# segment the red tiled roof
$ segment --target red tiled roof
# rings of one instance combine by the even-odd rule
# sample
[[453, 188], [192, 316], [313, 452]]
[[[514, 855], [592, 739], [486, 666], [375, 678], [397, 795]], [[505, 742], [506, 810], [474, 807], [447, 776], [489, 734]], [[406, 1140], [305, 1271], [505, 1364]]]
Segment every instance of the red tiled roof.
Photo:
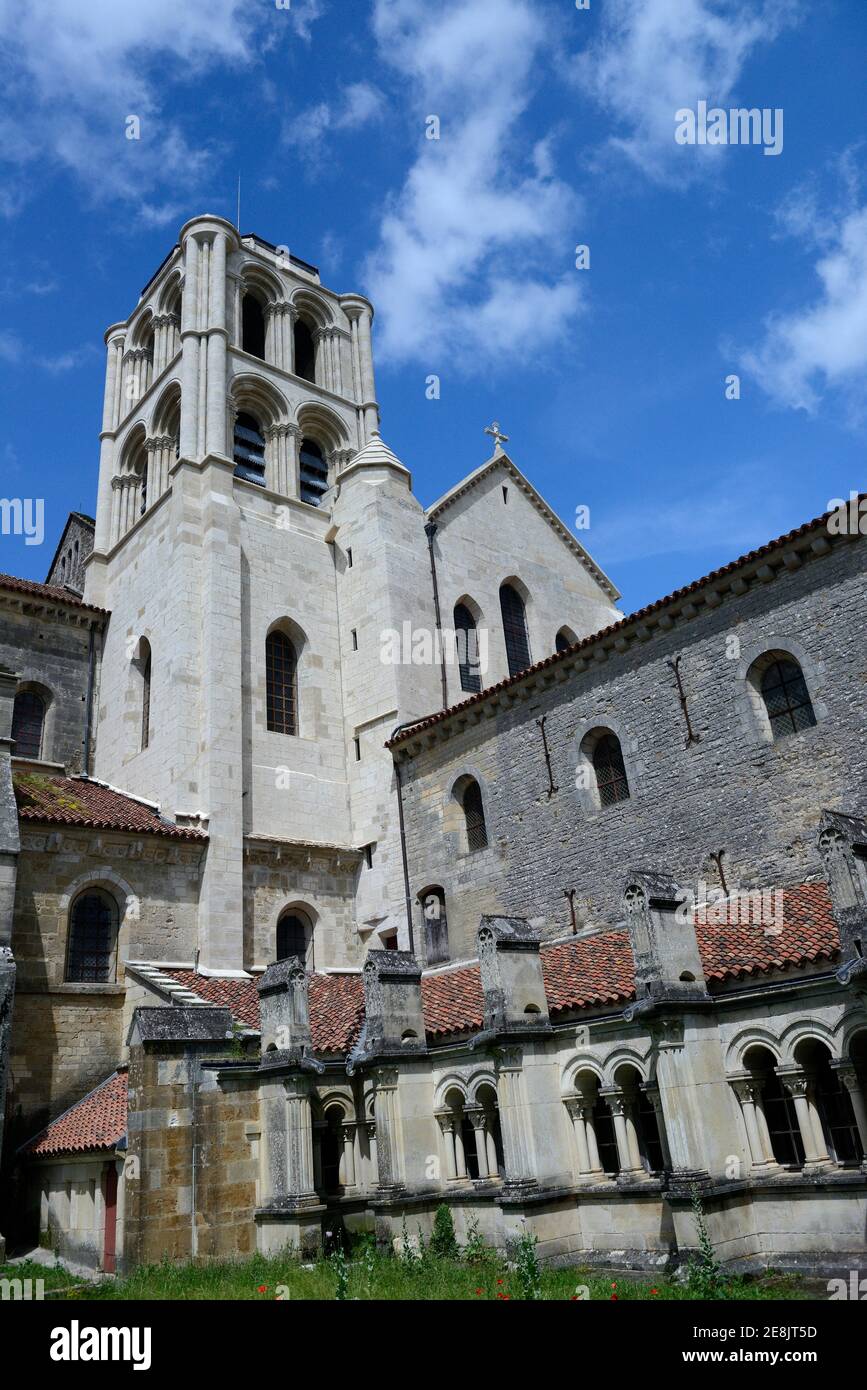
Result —
[[573, 644], [562, 652], [557, 652], [530, 666], [525, 670], [507, 678], [454, 705], [438, 711], [401, 729], [385, 743], [385, 747], [392, 749], [427, 728], [440, 724], [455, 714], [483, 702], [489, 697], [515, 685], [529, 675], [543, 671], [613, 635], [708, 585], [730, 575], [740, 567], [754, 562], [808, 534], [814, 528], [822, 526], [827, 534], [827, 520], [835, 512], [828, 512], [818, 517], [672, 592], [613, 624]]
[[107, 611], [85, 603], [80, 596], [64, 588], [23, 579], [6, 574], [0, 574], [0, 588], [62, 602], [102, 616], [107, 616]]
[[28, 1156], [44, 1156], [115, 1148], [126, 1135], [127, 1125], [127, 1073], [125, 1068], [117, 1071], [55, 1120], [23, 1147], [22, 1152]]
[[163, 818], [158, 812], [127, 795], [86, 778], [49, 776], [13, 768], [13, 780], [19, 816], [25, 820], [54, 824], [65, 824], [152, 834], [193, 841], [206, 839], [203, 831], [180, 826]]
[[720, 907], [696, 912], [696, 933], [707, 980], [740, 978], [773, 970], [785, 970], [824, 960], [832, 960], [840, 951], [839, 933], [833, 917], [829, 891], [826, 882], [815, 882], [780, 891], [782, 906], [780, 930], [774, 920], [763, 915], [758, 894], [743, 895]]
[[422, 1003], [426, 1032], [433, 1036], [481, 1029], [484, 1017], [484, 1004], [479, 965], [476, 964], [422, 977]]
[[313, 976], [310, 982], [309, 996], [312, 1042], [316, 1052], [346, 1053], [356, 1042], [364, 1020], [364, 1004], [363, 983], [360, 975], [345, 976], [320, 974]]
[[[309, 992], [312, 1043], [317, 1053], [347, 1052], [357, 1039], [364, 1017], [363, 985], [360, 975], [350, 976], [315, 974], [310, 977]], [[162, 972], [209, 1003], [228, 1007], [235, 1018], [257, 1030], [260, 1026], [259, 996], [256, 979], [220, 979], [197, 974], [193, 971], [160, 966]]]
[[541, 954], [545, 990], [551, 1012], [631, 1000], [635, 992], [634, 968], [628, 933], [624, 931], [606, 931], [593, 936], [543, 947]]
[[[721, 925], [697, 912], [696, 933], [707, 980], [722, 981], [834, 959], [841, 947], [826, 883], [811, 883], [782, 891], [783, 925], [779, 934], [768, 934], [759, 916], [759, 900], [753, 895], [746, 901], [749, 911], [733, 903], [726, 909], [729, 921]], [[626, 1003], [635, 997], [634, 965], [628, 933], [620, 928], [540, 947], [544, 984], [550, 1012]], [[344, 1054], [356, 1043], [365, 1015], [362, 976], [313, 974], [310, 979], [309, 994], [312, 1042], [316, 1052]], [[425, 1029], [430, 1038], [479, 1030], [484, 1024], [484, 1007], [479, 964], [475, 963], [422, 976], [421, 990]], [[227, 1006], [235, 1017], [256, 1030], [260, 1027], [259, 1000], [255, 979], [219, 980], [188, 970], [160, 966], [161, 971], [209, 1003]], [[737, 918], [746, 916], [751, 920], [741, 925]]]

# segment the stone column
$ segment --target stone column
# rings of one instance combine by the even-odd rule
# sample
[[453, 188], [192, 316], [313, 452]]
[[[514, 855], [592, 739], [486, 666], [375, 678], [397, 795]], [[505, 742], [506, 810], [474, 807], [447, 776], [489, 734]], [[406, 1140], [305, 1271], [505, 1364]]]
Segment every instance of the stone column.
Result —
[[862, 1085], [854, 1064], [846, 1061], [839, 1061], [832, 1064], [833, 1069], [839, 1074], [841, 1082], [849, 1094], [858, 1132], [862, 1150], [862, 1158], [867, 1160], [867, 1103]]
[[376, 399], [372, 345], [372, 306], [360, 296], [346, 296], [341, 299], [342, 306], [352, 325], [353, 339], [353, 355], [357, 365], [358, 380], [356, 397], [362, 413], [363, 420], [364, 442], [369, 442], [378, 427], [379, 414]]
[[586, 1105], [580, 1097], [567, 1098], [565, 1102], [567, 1112], [571, 1121], [578, 1158], [578, 1171], [581, 1176], [588, 1176], [591, 1170], [591, 1163], [585, 1116]]
[[182, 349], [180, 444], [180, 456], [187, 459], [195, 459], [197, 454], [198, 420], [199, 331], [199, 265], [200, 257], [199, 244], [195, 236], [189, 235], [184, 246], [185, 270], [182, 304], [181, 333]]
[[446, 1158], [446, 1181], [454, 1181], [457, 1177], [457, 1171], [455, 1133], [456, 1121], [454, 1115], [450, 1110], [443, 1112], [437, 1112], [436, 1117], [443, 1135]]
[[342, 1151], [339, 1166], [339, 1182], [342, 1187], [354, 1187], [356, 1182], [354, 1150], [355, 1124], [348, 1123], [341, 1127]]
[[460, 1117], [456, 1117], [454, 1128], [455, 1161], [456, 1173], [456, 1177], [463, 1180], [467, 1178], [466, 1160], [462, 1125]]
[[485, 1113], [483, 1108], [475, 1108], [466, 1110], [473, 1128], [477, 1162], [480, 1179], [486, 1179], [489, 1175], [488, 1157], [485, 1131], [486, 1121]]
[[642, 1174], [646, 1173], [641, 1155], [636, 1120], [636, 1101], [634, 1096], [626, 1095], [625, 1116], [627, 1140], [630, 1157], [630, 1166], [633, 1172]]
[[499, 1178], [499, 1168], [494, 1131], [495, 1115], [486, 1115], [485, 1140], [487, 1156], [488, 1177], [493, 1178]]
[[621, 1176], [634, 1176], [633, 1156], [630, 1149], [626, 1115], [628, 1104], [627, 1098], [620, 1090], [600, 1091], [600, 1097], [604, 1100], [612, 1114]]
[[817, 1166], [830, 1162], [820, 1127], [817, 1135], [817, 1117], [811, 1095], [812, 1081], [804, 1072], [788, 1072], [778, 1069], [777, 1073], [784, 1087], [788, 1090], [794, 1101], [807, 1166]]
[[763, 1168], [769, 1166], [767, 1152], [758, 1117], [758, 1107], [761, 1090], [761, 1082], [750, 1079], [731, 1079], [732, 1088], [740, 1104], [747, 1134], [750, 1154], [751, 1168]]
[[226, 426], [226, 364], [227, 342], [226, 313], [226, 273], [227, 237], [219, 230], [215, 233], [211, 248], [209, 273], [209, 315], [207, 349], [207, 391], [206, 454], [227, 457]]

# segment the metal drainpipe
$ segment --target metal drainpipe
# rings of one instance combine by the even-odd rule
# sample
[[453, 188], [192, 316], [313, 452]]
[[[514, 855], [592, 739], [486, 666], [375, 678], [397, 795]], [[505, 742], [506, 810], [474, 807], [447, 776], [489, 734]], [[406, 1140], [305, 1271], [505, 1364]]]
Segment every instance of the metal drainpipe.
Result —
[[[415, 954], [413, 922], [412, 918], [411, 897], [402, 796], [402, 782], [400, 766], [397, 760], [394, 760], [397, 800], [398, 798], [399, 831], [405, 891], [405, 903], [410, 953]], [[409, 721], [396, 726], [389, 739], [393, 739], [403, 729], [411, 726], [416, 721]]]
[[83, 769], [85, 777], [90, 775], [90, 754], [92, 723], [93, 694], [95, 678], [95, 622], [91, 619], [89, 635], [88, 680], [86, 695], [85, 730], [83, 754]]
[[434, 597], [436, 626], [440, 645], [441, 680], [442, 692], [442, 708], [446, 709], [448, 705], [445, 653], [443, 649], [441, 615], [436, 564], [433, 543], [437, 530], [436, 522], [430, 522], [425, 525], [425, 533], [427, 537]]

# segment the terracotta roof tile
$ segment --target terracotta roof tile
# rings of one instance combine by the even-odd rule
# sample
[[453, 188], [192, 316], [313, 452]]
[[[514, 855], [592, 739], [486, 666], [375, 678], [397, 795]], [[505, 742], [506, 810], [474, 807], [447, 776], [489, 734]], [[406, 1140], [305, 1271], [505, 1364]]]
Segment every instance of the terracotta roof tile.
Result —
[[107, 611], [85, 603], [81, 597], [73, 592], [62, 587], [27, 580], [6, 574], [0, 574], [0, 588], [15, 591], [20, 593], [61, 602], [103, 616], [107, 616]]
[[[782, 891], [783, 925], [779, 934], [769, 935], [758, 919], [758, 899], [750, 898], [750, 920], [743, 924], [736, 919], [745, 915], [742, 907], [729, 906], [727, 923], [697, 919], [696, 930], [706, 977], [713, 982], [777, 970], [789, 970], [837, 956], [840, 944], [826, 883], [813, 883]], [[628, 1003], [635, 995], [634, 964], [627, 931], [618, 929], [541, 946], [544, 985], [551, 1012]], [[312, 1041], [316, 1052], [345, 1054], [357, 1040], [365, 1016], [362, 976], [313, 974], [309, 989]], [[423, 975], [421, 987], [426, 1033], [432, 1038], [479, 1030], [484, 1024], [484, 1007], [479, 964], [475, 963]], [[235, 1018], [258, 1030], [260, 1022], [256, 980], [218, 980], [178, 968], [160, 967], [161, 971], [209, 1003], [228, 1006]]]
[[13, 768], [13, 779], [19, 815], [24, 820], [53, 824], [64, 824], [160, 835], [183, 840], [202, 841], [207, 838], [202, 831], [177, 825], [161, 816], [158, 812], [130, 796], [87, 778], [50, 776]]
[[484, 1015], [484, 1004], [479, 965], [474, 964], [422, 977], [422, 1003], [426, 1032], [432, 1036], [476, 1030], [482, 1027]]
[[634, 997], [635, 989], [633, 959], [627, 931], [603, 931], [596, 935], [542, 948], [542, 965], [546, 994], [551, 1012], [627, 1001]]
[[763, 916], [758, 894], [745, 895], [719, 907], [696, 913], [696, 933], [706, 977], [710, 980], [738, 978], [774, 970], [785, 970], [824, 960], [832, 960], [839, 954], [840, 941], [827, 884], [816, 882], [780, 891], [782, 906], [780, 930], [772, 919]]
[[127, 1125], [127, 1073], [124, 1067], [118, 1070], [87, 1095], [58, 1117], [22, 1148], [21, 1152], [29, 1156], [45, 1156], [115, 1148], [126, 1135]]

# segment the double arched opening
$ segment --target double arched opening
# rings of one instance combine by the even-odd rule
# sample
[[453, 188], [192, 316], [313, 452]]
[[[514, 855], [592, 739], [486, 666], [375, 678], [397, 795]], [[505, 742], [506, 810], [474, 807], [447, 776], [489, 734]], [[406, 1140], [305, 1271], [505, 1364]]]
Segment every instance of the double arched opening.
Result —
[[730, 1080], [741, 1107], [748, 1143], [752, 1170], [798, 1169], [834, 1165], [857, 1166], [867, 1153], [867, 1032], [856, 1035], [850, 1045], [850, 1057], [835, 1060], [827, 1042], [815, 1037], [802, 1038], [793, 1049], [790, 1063], [780, 1065], [772, 1049], [761, 1042], [748, 1046], [743, 1053], [743, 1071]]
[[437, 1111], [445, 1155], [445, 1178], [448, 1183], [500, 1181], [505, 1175], [505, 1164], [496, 1088], [494, 1082], [486, 1080], [475, 1086], [471, 1094], [455, 1084], [445, 1091], [442, 1107]]
[[645, 1084], [641, 1071], [634, 1063], [624, 1062], [614, 1069], [611, 1085], [606, 1085], [599, 1073], [589, 1066], [579, 1067], [573, 1078], [573, 1092], [564, 1098], [572, 1128], [578, 1178], [585, 1181], [602, 1181], [619, 1176], [634, 1181], [661, 1174], [670, 1166], [664, 1136], [659, 1096], [655, 1086]]

